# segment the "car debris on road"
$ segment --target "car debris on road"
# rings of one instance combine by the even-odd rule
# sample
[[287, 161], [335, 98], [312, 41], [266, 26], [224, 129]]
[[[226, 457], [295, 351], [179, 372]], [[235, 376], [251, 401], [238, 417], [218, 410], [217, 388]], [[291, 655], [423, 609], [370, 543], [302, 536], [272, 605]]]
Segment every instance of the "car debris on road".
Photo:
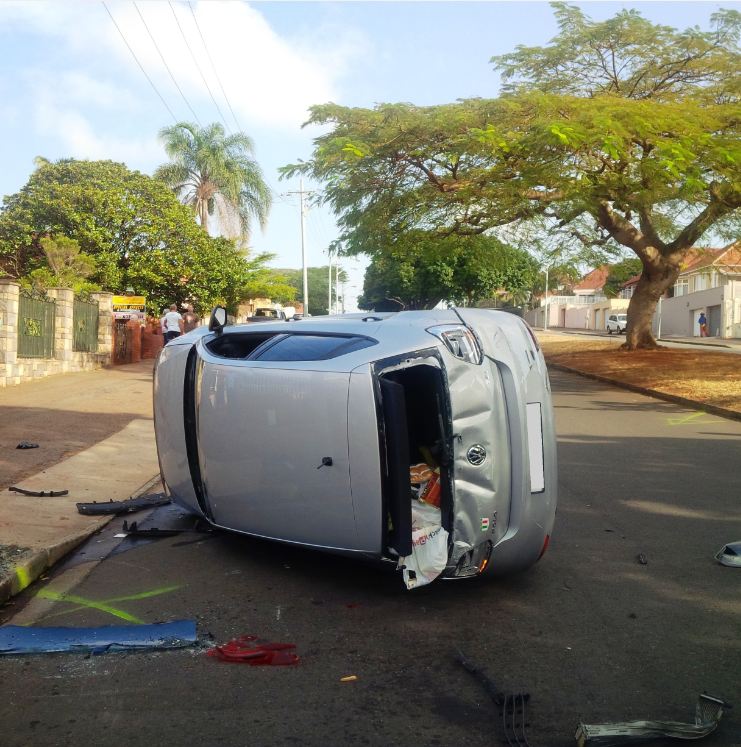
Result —
[[140, 625], [85, 627], [35, 627], [8, 625], [0, 627], [0, 655], [12, 655], [69, 652], [100, 654], [121, 651], [182, 648], [197, 643], [196, 622], [191, 620], [179, 620], [171, 622]]
[[133, 498], [123, 501], [117, 501], [109, 500], [108, 502], [100, 501], [102, 502], [77, 503], [77, 509], [80, 514], [87, 515], [92, 515], [123, 514], [135, 512], [143, 509], [165, 505], [171, 502], [169, 497], [162, 493], [156, 493]]
[[481, 668], [475, 665], [459, 651], [454, 659], [481, 684], [499, 711], [499, 723], [503, 738], [510, 747], [530, 747], [527, 734], [527, 705], [530, 699], [530, 693], [507, 693], [499, 691], [493, 680], [486, 675]]
[[59, 497], [67, 495], [69, 491], [65, 489], [56, 491], [55, 490], [45, 491], [34, 491], [25, 489], [15, 486], [10, 486], [8, 490], [25, 496], [36, 497]]
[[643, 744], [647, 741], [656, 739], [697, 740], [709, 735], [717, 728], [724, 711], [732, 707], [719, 698], [702, 693], [697, 700], [694, 723], [670, 721], [645, 721], [623, 722], [593, 725], [579, 723], [575, 736], [578, 747], [619, 747], [623, 745]]
[[716, 554], [715, 559], [724, 566], [733, 567], [741, 567], [741, 540], [725, 544]]
[[254, 666], [268, 665], [273, 666], [296, 665], [300, 660], [298, 655], [294, 653], [296, 646], [292, 643], [275, 643], [269, 642], [259, 643], [257, 636], [245, 635], [234, 639], [225, 644], [211, 648], [207, 652], [208, 656], [227, 662], [248, 664]]

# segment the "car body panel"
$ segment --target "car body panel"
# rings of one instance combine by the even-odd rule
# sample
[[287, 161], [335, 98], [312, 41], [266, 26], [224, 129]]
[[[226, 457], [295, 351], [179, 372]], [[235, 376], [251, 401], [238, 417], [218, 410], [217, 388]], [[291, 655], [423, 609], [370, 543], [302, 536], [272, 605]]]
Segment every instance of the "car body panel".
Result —
[[[347, 431], [347, 405], [349, 374], [342, 372], [316, 372], [233, 365], [232, 361], [214, 362], [208, 359], [204, 362], [199, 404], [198, 433], [203, 477], [214, 521], [218, 525], [301, 543], [358, 550], [350, 485]], [[332, 459], [332, 466], [321, 466], [324, 458]]]
[[[481, 309], [460, 309], [461, 317], [477, 330], [487, 359], [500, 372], [504, 389], [504, 403], [508, 416], [511, 468], [510, 488], [511, 506], [507, 531], [495, 545], [487, 571], [494, 574], [510, 572], [528, 567], [540, 557], [554, 524], [557, 495], [556, 439], [552, 413], [551, 393], [545, 362], [523, 320], [513, 315]], [[528, 434], [528, 403], [540, 403], [540, 451], [531, 461]], [[531, 467], [543, 469], [537, 476], [544, 484], [544, 490], [532, 491]]]

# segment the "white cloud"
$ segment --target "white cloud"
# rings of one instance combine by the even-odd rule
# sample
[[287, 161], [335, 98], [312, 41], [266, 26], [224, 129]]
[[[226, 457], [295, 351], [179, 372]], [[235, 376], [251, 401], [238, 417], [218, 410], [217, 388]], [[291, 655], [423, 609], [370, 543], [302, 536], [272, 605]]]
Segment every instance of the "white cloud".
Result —
[[[295, 131], [305, 121], [309, 105], [339, 99], [339, 86], [352, 60], [362, 54], [367, 46], [359, 33], [336, 28], [318, 29], [308, 42], [305, 37], [298, 41], [281, 38], [258, 10], [241, 2], [192, 2], [197, 24], [187, 4], [175, 2], [106, 3], [132, 50], [179, 120], [193, 118], [165, 67], [161, 53], [180, 87], [203, 123], [216, 120], [218, 115], [173, 15], [173, 7], [188, 43], [229, 126], [234, 123], [199, 35], [199, 26], [224, 88], [240, 122], [247, 130], [260, 125]], [[4, 26], [56, 38], [69, 52], [68, 87], [77, 75], [78, 88], [88, 93], [104, 84], [89, 71], [103, 69], [111, 76], [111, 57], [117, 70], [126, 69], [127, 83], [151, 101], [151, 89], [102, 4], [94, 3], [21, 2], [0, 4], [0, 22]], [[154, 44], [144, 22], [148, 27], [159, 49]], [[106, 106], [107, 95], [98, 102]]]
[[148, 138], [123, 138], [104, 133], [94, 126], [83, 113], [58, 100], [52, 92], [38, 89], [34, 105], [34, 121], [37, 131], [40, 135], [58, 140], [67, 157], [96, 160], [107, 159], [125, 162], [133, 168], [146, 170], [151, 163], [162, 158], [161, 148], [155, 136]]

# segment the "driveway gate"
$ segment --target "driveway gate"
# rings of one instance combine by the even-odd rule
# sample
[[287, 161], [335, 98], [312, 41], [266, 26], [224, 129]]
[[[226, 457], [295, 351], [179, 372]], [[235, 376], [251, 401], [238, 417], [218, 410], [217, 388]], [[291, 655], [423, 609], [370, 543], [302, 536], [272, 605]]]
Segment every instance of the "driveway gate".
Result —
[[55, 302], [42, 293], [22, 289], [19, 298], [18, 333], [18, 356], [22, 358], [54, 358]]
[[75, 297], [73, 308], [73, 352], [97, 352], [98, 340], [99, 304], [95, 301]]

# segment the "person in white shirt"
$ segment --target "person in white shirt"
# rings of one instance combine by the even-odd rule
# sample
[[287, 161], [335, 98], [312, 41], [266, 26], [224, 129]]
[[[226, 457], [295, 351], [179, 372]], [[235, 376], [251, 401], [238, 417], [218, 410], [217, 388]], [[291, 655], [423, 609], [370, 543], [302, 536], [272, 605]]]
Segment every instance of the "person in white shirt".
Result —
[[169, 343], [169, 342], [179, 336], [183, 333], [183, 320], [181, 315], [177, 310], [177, 305], [173, 303], [164, 318], [165, 336], [165, 344]]

